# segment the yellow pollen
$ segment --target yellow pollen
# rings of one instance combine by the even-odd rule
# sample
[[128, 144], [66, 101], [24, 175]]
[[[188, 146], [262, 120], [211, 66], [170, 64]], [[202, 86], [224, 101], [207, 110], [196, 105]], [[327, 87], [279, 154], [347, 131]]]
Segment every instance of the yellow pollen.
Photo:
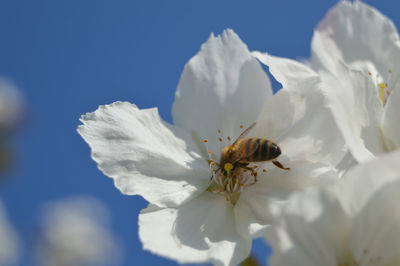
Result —
[[212, 151], [210, 150], [207, 152], [210, 154], [212, 154]]
[[227, 172], [227, 175], [229, 178], [231, 170], [233, 169], [233, 165], [230, 163], [225, 163], [224, 168]]

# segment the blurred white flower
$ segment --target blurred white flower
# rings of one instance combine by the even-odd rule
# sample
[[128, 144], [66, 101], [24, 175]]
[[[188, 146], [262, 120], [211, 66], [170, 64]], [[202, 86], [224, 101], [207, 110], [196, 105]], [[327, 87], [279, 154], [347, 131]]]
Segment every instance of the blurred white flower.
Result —
[[[324, 98], [312, 88], [320, 86], [317, 79], [309, 79], [298, 85], [298, 90], [282, 90], [273, 97], [269, 79], [258, 63], [249, 52], [247, 47], [232, 30], [228, 30], [216, 38], [212, 35], [185, 67], [176, 94], [173, 110], [174, 126], [162, 121], [155, 108], [141, 110], [131, 103], [121, 102], [99, 107], [97, 111], [82, 116], [78, 131], [91, 147], [92, 156], [103, 173], [113, 178], [118, 189], [125, 194], [142, 196], [151, 203], [139, 216], [139, 234], [145, 249], [181, 262], [200, 262], [211, 261], [216, 264], [238, 264], [249, 255], [252, 238], [258, 236], [272, 221], [275, 209], [294, 191], [336, 180], [336, 174], [332, 169], [343, 157], [344, 145], [329, 109], [324, 106]], [[217, 172], [221, 148], [233, 142], [244, 129], [257, 120], [256, 126], [248, 136], [268, 139], [278, 143], [282, 150], [282, 155], [279, 159], [290, 171], [280, 169], [269, 163], [257, 163], [258, 181], [248, 172], [241, 171], [238, 176], [232, 178]], [[206, 145], [202, 142], [207, 139]]]
[[6, 213], [5, 207], [2, 201], [0, 199], [0, 265], [16, 265], [19, 259], [20, 253], [20, 242], [19, 238], [12, 225], [8, 220]]
[[10, 165], [13, 163], [14, 151], [12, 143], [12, 138], [15, 131], [22, 121], [24, 113], [24, 106], [22, 98], [19, 92], [15, 86], [10, 80], [0, 77], [0, 170], [3, 171], [9, 169]]
[[24, 106], [23, 102], [22, 97], [19, 92], [15, 85], [9, 80], [4, 78], [0, 78], [0, 131], [2, 133], [11, 131], [21, 122], [23, 115]]
[[290, 84], [294, 85], [300, 80], [316, 77], [320, 78], [324, 84], [322, 88], [334, 115], [336, 121], [345, 139], [352, 156], [356, 162], [363, 162], [373, 158], [377, 155], [400, 148], [400, 122], [399, 118], [400, 84], [400, 42], [398, 34], [393, 22], [373, 8], [359, 1], [341, 1], [330, 10], [325, 18], [315, 30], [312, 42], [312, 55], [308, 65], [288, 59], [280, 58], [257, 52], [253, 53], [258, 59], [268, 65], [275, 78], [284, 85]]
[[41, 214], [41, 228], [36, 248], [37, 258], [39, 265], [59, 266], [82, 265], [115, 265], [120, 262], [122, 253], [117, 241], [110, 231], [109, 214], [101, 202], [96, 199], [88, 197], [76, 197], [49, 203], [45, 206]]
[[400, 152], [396, 151], [387, 155], [383, 155], [372, 161], [355, 167], [346, 173], [339, 183], [331, 187], [326, 187], [322, 189], [311, 189], [305, 193], [294, 194], [283, 209], [280, 223], [270, 231], [267, 238], [270, 242], [274, 251], [270, 259], [270, 266], [321, 266], [336, 266], [340, 265], [349, 266], [371, 266], [400, 265], [400, 209], [397, 205], [400, 201]]

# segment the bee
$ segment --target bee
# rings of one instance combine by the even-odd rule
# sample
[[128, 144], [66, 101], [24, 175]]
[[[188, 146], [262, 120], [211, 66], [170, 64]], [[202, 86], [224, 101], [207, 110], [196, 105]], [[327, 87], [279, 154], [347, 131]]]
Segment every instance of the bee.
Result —
[[232, 145], [224, 147], [222, 150], [219, 165], [220, 169], [225, 176], [229, 177], [232, 175], [236, 175], [240, 169], [250, 170], [256, 179], [257, 173], [254, 168], [248, 167], [248, 164], [252, 162], [259, 162], [272, 161], [273, 164], [278, 167], [285, 170], [290, 170], [290, 168], [286, 168], [279, 162], [276, 159], [281, 153], [279, 146], [273, 142], [266, 139], [250, 137], [251, 138], [245, 138], [245, 137], [257, 123], [254, 123], [244, 130]]

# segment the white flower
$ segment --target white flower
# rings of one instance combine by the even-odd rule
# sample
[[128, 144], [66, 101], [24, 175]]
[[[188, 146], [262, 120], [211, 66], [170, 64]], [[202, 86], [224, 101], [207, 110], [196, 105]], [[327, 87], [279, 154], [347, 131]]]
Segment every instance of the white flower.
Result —
[[120, 259], [120, 250], [116, 240], [109, 230], [109, 214], [101, 202], [93, 198], [87, 197], [76, 197], [50, 203], [44, 207], [42, 214], [41, 229], [36, 249], [38, 265], [60, 266], [79, 265], [115, 265]]
[[[175, 122], [173, 126], [161, 120], [156, 109], [141, 109], [123, 101], [100, 107], [97, 111], [82, 116], [78, 131], [91, 147], [92, 156], [103, 173], [113, 178], [116, 186], [125, 194], [142, 196], [151, 203], [139, 216], [139, 234], [145, 249], [181, 262], [200, 262], [211, 261], [216, 264], [237, 264], [249, 255], [252, 238], [257, 236], [271, 223], [275, 209], [293, 191], [328, 182], [337, 177], [330, 167], [336, 165], [343, 155], [344, 145], [329, 110], [324, 107], [323, 97], [312, 88], [320, 85], [316, 79], [309, 79], [298, 85], [298, 90], [290, 92], [283, 90], [273, 96], [268, 77], [236, 34], [229, 29], [220, 36], [212, 36], [201, 48], [200, 52], [186, 65], [178, 87], [172, 113]], [[234, 179], [217, 171], [221, 148], [229, 144], [228, 137], [233, 141], [254, 121], [258, 122], [248, 136], [265, 138], [278, 143], [283, 152], [278, 161], [289, 167], [290, 171], [280, 169], [269, 163], [257, 163], [258, 181], [248, 172], [241, 171]], [[211, 159], [207, 150], [212, 150]]]
[[400, 265], [400, 209], [398, 205], [400, 201], [400, 152], [396, 151], [367, 163], [359, 165], [352, 169], [333, 187], [318, 189], [311, 189], [305, 193], [292, 195], [282, 212], [282, 219], [270, 234], [267, 239], [271, 241], [274, 252], [270, 259], [270, 266], [321, 266], [371, 266]]
[[12, 225], [8, 220], [3, 202], [0, 200], [0, 265], [17, 265], [20, 253], [20, 242], [19, 238]]
[[315, 30], [312, 42], [312, 52], [309, 67], [298, 62], [255, 52], [255, 56], [269, 66], [272, 73], [283, 85], [294, 84], [300, 80], [318, 76], [324, 83], [323, 89], [336, 120], [352, 155], [357, 162], [363, 162], [388, 151], [394, 150], [400, 147], [400, 122], [398, 117], [400, 94], [400, 43], [397, 31], [393, 23], [386, 17], [373, 8], [359, 1], [340, 1], [335, 7], [330, 10], [325, 18]]
[[3, 133], [11, 131], [21, 122], [23, 114], [24, 105], [20, 94], [15, 85], [9, 80], [4, 78], [0, 78], [0, 132]]

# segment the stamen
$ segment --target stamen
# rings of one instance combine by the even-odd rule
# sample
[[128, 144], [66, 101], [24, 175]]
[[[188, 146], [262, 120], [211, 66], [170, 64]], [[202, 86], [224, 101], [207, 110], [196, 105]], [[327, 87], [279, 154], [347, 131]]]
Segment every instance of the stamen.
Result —
[[378, 85], [380, 89], [380, 96], [383, 106], [385, 103], [385, 88], [387, 87], [387, 83], [379, 83]]
[[[392, 71], [393, 70], [389, 69], [386, 76], [385, 74], [384, 77], [383, 77], [378, 74], [374, 75], [374, 79], [373, 79], [375, 86], [377, 86], [379, 90], [379, 97], [381, 101], [383, 106], [385, 106], [387, 101], [387, 99], [390, 93], [389, 87], [391, 78]], [[372, 76], [372, 72], [368, 72], [368, 76]]]
[[223, 137], [222, 133], [220, 129], [217, 130], [218, 136], [218, 143], [219, 147], [218, 147], [220, 151], [222, 148], [221, 144], [222, 144]]

